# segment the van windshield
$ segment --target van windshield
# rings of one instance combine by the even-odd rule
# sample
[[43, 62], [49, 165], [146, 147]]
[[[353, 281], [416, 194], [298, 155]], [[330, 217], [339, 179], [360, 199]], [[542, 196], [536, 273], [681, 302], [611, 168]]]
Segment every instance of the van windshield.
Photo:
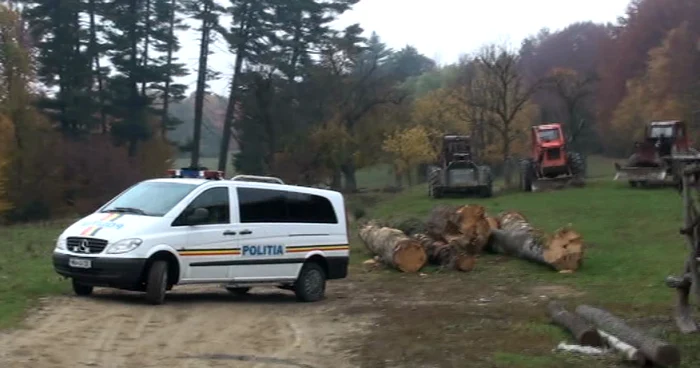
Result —
[[198, 186], [194, 184], [165, 182], [142, 182], [130, 188], [118, 196], [100, 210], [100, 212], [115, 212], [128, 213], [149, 216], [163, 216], [193, 190]]

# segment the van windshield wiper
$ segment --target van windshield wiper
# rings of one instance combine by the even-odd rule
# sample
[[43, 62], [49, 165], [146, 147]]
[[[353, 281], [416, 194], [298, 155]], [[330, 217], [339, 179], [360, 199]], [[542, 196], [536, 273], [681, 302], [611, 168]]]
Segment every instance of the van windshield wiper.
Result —
[[105, 213], [106, 212], [129, 213], [142, 215], [146, 215], [148, 214], [144, 211], [140, 209], [131, 207], [116, 207], [109, 209], [105, 210]]

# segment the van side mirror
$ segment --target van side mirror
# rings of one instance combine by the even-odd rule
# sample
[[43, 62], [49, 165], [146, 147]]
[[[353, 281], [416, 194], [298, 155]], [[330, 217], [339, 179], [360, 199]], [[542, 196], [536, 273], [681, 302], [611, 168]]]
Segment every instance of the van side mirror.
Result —
[[197, 225], [206, 222], [206, 221], [209, 217], [209, 213], [208, 209], [199, 207], [201, 208], [198, 208], [194, 209], [194, 211], [187, 216], [186, 221], [188, 225]]

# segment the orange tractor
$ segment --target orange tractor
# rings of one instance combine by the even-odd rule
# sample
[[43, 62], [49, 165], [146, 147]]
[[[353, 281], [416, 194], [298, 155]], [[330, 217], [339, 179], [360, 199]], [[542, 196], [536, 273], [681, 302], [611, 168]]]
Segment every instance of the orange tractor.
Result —
[[583, 157], [578, 153], [567, 150], [565, 137], [561, 124], [556, 123], [536, 125], [531, 128], [531, 156], [522, 160], [520, 168], [520, 188], [525, 191], [532, 192], [548, 189], [557, 189], [572, 185], [584, 186], [585, 164]]
[[644, 141], [635, 143], [635, 152], [629, 157], [625, 167], [615, 162], [616, 174], [613, 180], [626, 178], [631, 186], [635, 187], [653, 183], [660, 184], [667, 184], [669, 178], [671, 184], [675, 186], [680, 185], [681, 177], [680, 169], [683, 165], [683, 162], [700, 160], [700, 153], [691, 147], [685, 122], [677, 120], [657, 121], [648, 123], [645, 129]]

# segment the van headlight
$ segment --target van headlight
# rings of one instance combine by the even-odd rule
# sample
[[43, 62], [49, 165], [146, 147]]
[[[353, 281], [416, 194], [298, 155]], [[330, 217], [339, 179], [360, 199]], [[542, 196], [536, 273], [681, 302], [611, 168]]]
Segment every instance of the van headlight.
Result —
[[133, 250], [142, 244], [142, 239], [134, 238], [129, 239], [124, 239], [110, 245], [105, 253], [112, 254], [117, 254], [129, 252]]
[[56, 242], [55, 248], [58, 250], [66, 250], [67, 248], [67, 243], [66, 238], [62, 237], [59, 237]]

